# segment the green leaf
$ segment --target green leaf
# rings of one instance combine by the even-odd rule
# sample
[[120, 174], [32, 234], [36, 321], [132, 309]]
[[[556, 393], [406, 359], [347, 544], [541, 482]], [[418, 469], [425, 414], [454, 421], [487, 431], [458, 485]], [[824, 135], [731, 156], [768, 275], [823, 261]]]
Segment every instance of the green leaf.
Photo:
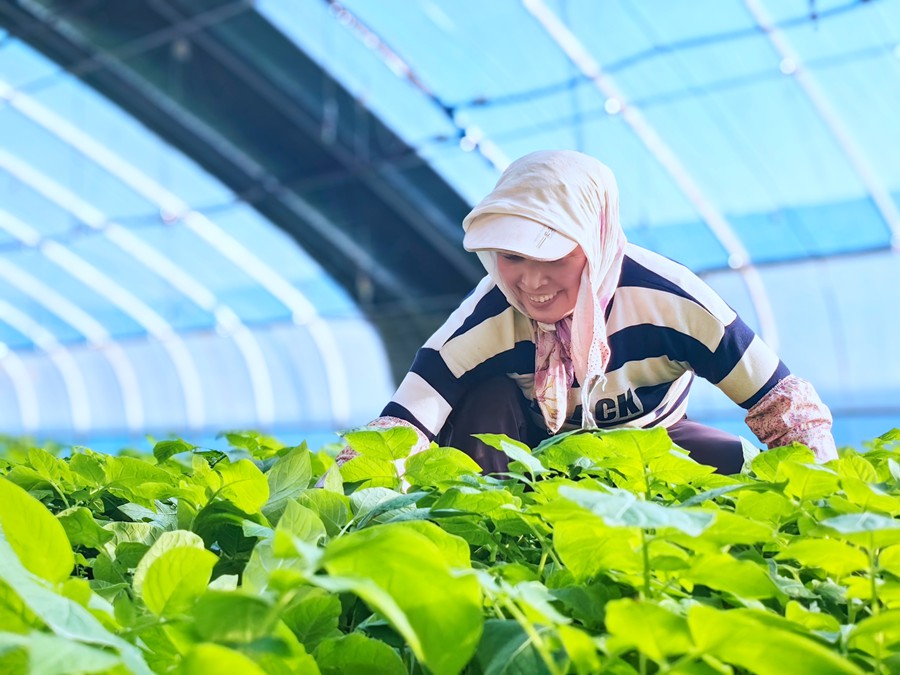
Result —
[[754, 544], [771, 541], [775, 535], [773, 528], [768, 524], [748, 519], [725, 510], [714, 511], [715, 520], [703, 533], [702, 537], [693, 537], [681, 534], [666, 534], [667, 539], [695, 552], [717, 553], [724, 547], [732, 546], [740, 544]]
[[669, 485], [676, 486], [690, 484], [713, 473], [716, 469], [711, 466], [700, 464], [682, 452], [673, 449], [666, 453], [650, 459], [647, 466], [650, 482], [659, 481]]
[[137, 648], [108, 631], [90, 611], [71, 599], [56, 594], [34, 579], [20, 561], [4, 533], [0, 530], [0, 580], [13, 589], [29, 611], [39, 618], [48, 629], [61, 638], [96, 645], [112, 647], [118, 651], [127, 668], [137, 675], [147, 675], [151, 672]]
[[11, 468], [5, 475], [6, 479], [30, 493], [37, 498], [42, 499], [56, 496], [57, 492], [48, 480], [33, 469], [27, 466], [22, 465], [18, 465]]
[[771, 541], [774, 536], [774, 530], [770, 525], [758, 522], [730, 512], [722, 510], [715, 513], [715, 519], [709, 527], [703, 533], [702, 540], [708, 543], [718, 544], [720, 546], [729, 546], [739, 544], [753, 544]]
[[533, 456], [530, 449], [525, 445], [506, 436], [501, 434], [473, 434], [474, 437], [479, 439], [487, 445], [503, 452], [511, 461], [520, 463], [525, 467], [526, 471], [535, 476], [547, 473], [551, 470], [546, 468], [537, 457]]
[[78, 480], [93, 488], [99, 487], [105, 484], [106, 477], [105, 473], [104, 462], [106, 456], [99, 456], [92, 454], [86, 454], [82, 452], [73, 453], [68, 464], [70, 469], [73, 473], [73, 479]]
[[209, 643], [203, 643], [195, 646], [190, 649], [175, 672], [181, 675], [209, 675], [213, 673], [239, 673], [243, 675], [266, 675], [265, 671], [252, 660], [239, 652], [220, 645]]
[[105, 543], [114, 537], [113, 533], [103, 528], [95, 521], [92, 513], [89, 509], [80, 506], [70, 508], [58, 513], [57, 517], [62, 525], [72, 546], [82, 546], [88, 548], [99, 549]]
[[192, 452], [198, 447], [180, 439], [166, 440], [158, 442], [154, 445], [153, 454], [159, 464], [173, 456], [185, 452]]
[[126, 516], [133, 521], [138, 522], [147, 522], [152, 523], [165, 530], [173, 529], [177, 527], [177, 507], [171, 505], [160, 501], [156, 501], [153, 508], [148, 508], [139, 504], [129, 503], [122, 504], [117, 507], [118, 511]]
[[63, 483], [71, 484], [74, 480], [70, 469], [67, 463], [58, 458], [41, 448], [31, 448], [28, 452], [28, 461], [31, 466], [38, 474], [52, 483], [59, 489]]
[[271, 522], [277, 521], [289, 500], [294, 499], [304, 490], [309, 487], [312, 476], [310, 453], [305, 443], [291, 449], [279, 457], [266, 474], [269, 490], [269, 498], [262, 511]]
[[327, 534], [326, 528], [323, 522], [313, 510], [295, 501], [288, 501], [287, 506], [276, 527], [276, 532], [284, 532], [304, 542], [315, 545], [326, 538]]
[[464, 539], [447, 532], [433, 522], [423, 520], [407, 522], [397, 525], [405, 529], [416, 532], [428, 538], [439, 550], [443, 559], [452, 570], [466, 569], [471, 568], [470, 551], [468, 544]]
[[665, 455], [671, 451], [673, 444], [666, 430], [660, 427], [649, 429], [622, 429], [600, 432], [599, 435], [604, 444], [604, 452], [607, 456], [626, 457], [638, 460], [647, 465], [651, 459]]
[[[405, 494], [381, 487], [375, 487], [355, 491], [350, 497], [352, 505], [356, 515], [356, 527], [361, 529], [374, 519], [387, 520], [401, 513], [408, 513], [414, 511], [416, 502], [425, 497], [428, 493], [419, 491]], [[388, 515], [385, 519], [379, 517]]]
[[900, 547], [896, 545], [883, 549], [878, 556], [878, 565], [880, 569], [885, 570], [897, 577], [900, 577]]
[[[538, 455], [536, 448], [533, 452], [534, 456], [539, 457], [541, 464], [550, 469], [567, 474], [575, 468], [584, 469], [589, 469], [596, 466], [596, 460], [582, 454], [578, 449], [567, 444], [559, 443], [548, 447]], [[591, 436], [599, 444], [599, 439]]]
[[217, 543], [222, 544], [226, 542], [237, 542], [239, 536], [243, 536], [247, 515], [244, 511], [230, 501], [220, 500], [215, 500], [203, 507], [195, 516], [189, 526], [196, 534], [200, 536], [207, 547], [211, 547]]
[[761, 453], [751, 462], [751, 467], [755, 475], [761, 480], [771, 482], [778, 482], [781, 477], [779, 473], [779, 468], [782, 463], [789, 460], [798, 463], [811, 464], [815, 462], [815, 456], [812, 450], [799, 444], [792, 444], [787, 446], [776, 448]]
[[682, 581], [704, 585], [713, 589], [726, 592], [742, 599], [759, 599], [776, 597], [780, 592], [765, 570], [754, 562], [737, 559], [725, 553], [697, 556], [691, 560], [690, 568], [679, 575]]
[[900, 441], [900, 428], [893, 428], [878, 437], [878, 440], [884, 442], [896, 441]]
[[298, 589], [296, 594], [290, 605], [282, 613], [281, 618], [296, 636], [301, 643], [311, 650], [315, 648], [322, 639], [340, 635], [338, 628], [342, 607], [338, 595], [329, 593], [320, 588], [307, 587]]
[[481, 468], [474, 460], [464, 453], [454, 448], [442, 447], [435, 447], [413, 455], [406, 460], [404, 477], [411, 485], [426, 486], [438, 486], [443, 485], [465, 474], [481, 474]]
[[[549, 670], [532, 643], [532, 639], [517, 621], [492, 619], [485, 622], [484, 633], [475, 655], [475, 660], [482, 675], [551, 675]], [[536, 626], [535, 631], [546, 639], [550, 631], [548, 627]]]
[[305, 491], [299, 498], [299, 503], [309, 508], [319, 516], [325, 526], [327, 534], [331, 537], [335, 536], [346, 526], [350, 519], [350, 503], [348, 498], [341, 494], [319, 489]]
[[39, 632], [32, 632], [27, 638], [29, 650], [29, 667], [31, 673], [92, 673], [109, 669], [122, 664], [121, 658], [117, 654], [50, 634]]
[[222, 483], [218, 492], [218, 496], [232, 503], [245, 513], [250, 514], [258, 513], [262, 507], [269, 500], [269, 486], [265, 475], [250, 460], [242, 459], [235, 462], [220, 462], [215, 469], [222, 479]]
[[893, 515], [900, 513], [900, 497], [887, 494], [875, 485], [871, 485], [855, 477], [848, 476], [841, 479], [841, 484], [849, 501], [867, 511], [876, 511]]
[[612, 488], [609, 494], [592, 490], [564, 486], [559, 489], [560, 496], [573, 502], [597, 516], [609, 527], [638, 527], [643, 529], [660, 528], [673, 528], [693, 536], [698, 536], [715, 520], [715, 513], [704, 511], [670, 507], [639, 500], [633, 493]]
[[567, 654], [578, 675], [590, 675], [600, 672], [601, 666], [597, 647], [592, 638], [588, 633], [578, 628], [567, 625], [557, 626], [557, 632]]
[[761, 675], [862, 675], [862, 671], [852, 663], [813, 640], [764, 623], [740, 610], [719, 610], [698, 604], [690, 608], [687, 617], [693, 640], [700, 651], [728, 663]]
[[29, 632], [31, 628], [38, 627], [40, 623], [27, 607], [14, 589], [0, 577], [0, 626], [3, 630], [23, 634]]
[[495, 538], [499, 540], [499, 535], [492, 534], [478, 516], [463, 516], [459, 517], [445, 517], [440, 519], [441, 525], [444, 530], [463, 539], [472, 547], [485, 547], [489, 550], [496, 550], [497, 546]]
[[791, 559], [796, 560], [806, 567], [821, 568], [837, 579], [841, 579], [854, 572], [867, 569], [869, 565], [867, 556], [860, 550], [840, 541], [832, 539], [807, 539], [791, 543], [775, 556], [777, 560]]
[[843, 455], [834, 465], [838, 475], [842, 478], [850, 477], [855, 478], [867, 483], [872, 483], [878, 481], [878, 475], [873, 465], [861, 455], [857, 453]]
[[764, 483], [758, 482], [751, 483], [745, 482], [735, 482], [729, 484], [707, 490], [696, 494], [681, 502], [681, 507], [687, 507], [700, 505], [707, 501], [716, 499], [719, 497], [739, 491], [748, 490], [757, 490], [766, 489], [767, 487]]
[[603, 522], [595, 518], [584, 517], [579, 519], [567, 519], [555, 523], [553, 531], [553, 544], [562, 561], [572, 573], [577, 581], [583, 581], [604, 571], [613, 569], [629, 572], [637, 572], [643, 569], [643, 561], [639, 552], [640, 538], [637, 532], [624, 532], [620, 529], [607, 527]]
[[21, 488], [5, 479], [0, 477], [0, 528], [5, 534], [6, 539], [24, 566], [31, 572], [51, 582], [60, 582], [70, 575], [74, 566], [74, 556], [63, 526], [47, 509], [44, 505]]
[[883, 656], [896, 650], [900, 643], [900, 610], [894, 609], [864, 619], [852, 628], [848, 642], [851, 648], [859, 649], [873, 655], [879, 654]]
[[626, 429], [600, 432], [603, 443], [602, 451], [606, 457], [599, 464], [612, 470], [612, 476], [620, 486], [639, 492], [646, 493], [650, 486], [649, 472], [647, 468], [652, 460], [669, 454], [674, 448], [666, 430], [662, 428], [642, 430]]
[[242, 587], [246, 591], [260, 595], [266, 591], [290, 580], [292, 585], [298, 585], [304, 582], [306, 573], [312, 573], [311, 564], [306, 558], [295, 555], [291, 557], [279, 557], [275, 556], [272, 543], [267, 541], [260, 541], [253, 549], [242, 575]]
[[[576, 463], [590, 465], [607, 456], [606, 446], [603, 441], [597, 434], [578, 429], [570, 432], [565, 432], [551, 436], [533, 449], [532, 454], [539, 456], [545, 465], [562, 470]], [[559, 466], [551, 466], [555, 462]], [[588, 460], [585, 462], [579, 460]]]
[[[322, 560], [327, 573], [355, 582], [354, 591], [369, 604], [380, 611], [405, 638], [418, 658], [437, 675], [458, 673], [474, 654], [482, 629], [481, 595], [479, 584], [473, 576], [454, 576], [441, 550], [428, 537], [401, 523], [352, 532], [330, 543]], [[384, 604], [382, 595], [370, 593], [367, 584], [373, 584], [385, 594], [391, 602]]]
[[275, 455], [283, 446], [275, 439], [267, 436], [256, 431], [248, 430], [244, 431], [231, 431], [219, 434], [218, 438], [224, 436], [227, 440], [232, 448], [245, 450], [254, 458], [258, 460], [265, 460]]
[[814, 464], [803, 464], [790, 460], [780, 462], [778, 469], [780, 475], [788, 479], [788, 483], [785, 489], [785, 494], [804, 500], [814, 500], [833, 495], [837, 492], [839, 484], [839, 478], [833, 470], [825, 466]]
[[162, 532], [143, 555], [136, 567], [133, 579], [133, 586], [136, 593], [141, 594], [145, 577], [151, 565], [164, 554], [169, 551], [178, 548], [186, 547], [204, 550], [204, 543], [200, 536], [192, 532], [181, 530]]
[[797, 510], [790, 500], [775, 492], [764, 492], [760, 493], [746, 492], [738, 496], [735, 510], [736, 514], [747, 518], [777, 526], [792, 519], [797, 517]]
[[667, 657], [686, 653], [692, 650], [693, 643], [686, 619], [652, 603], [635, 601], [630, 599], [610, 601], [606, 606], [606, 625], [609, 632], [624, 642], [631, 644], [655, 661], [661, 662]]
[[406, 458], [418, 440], [418, 434], [412, 429], [405, 426], [398, 426], [387, 429], [361, 429], [348, 432], [343, 435], [349, 446], [362, 455], [375, 459], [390, 461]]
[[142, 596], [147, 606], [155, 615], [168, 617], [176, 616], [184, 612], [205, 592], [211, 576], [212, 570], [218, 559], [214, 554], [204, 549], [189, 547], [178, 547], [166, 551], [149, 565], [142, 586]]
[[358, 484], [358, 489], [381, 487], [394, 489], [399, 486], [400, 480], [397, 472], [397, 468], [392, 460], [364, 455], [358, 455], [341, 466], [340, 471], [341, 477], [345, 483]]
[[352, 633], [340, 638], [327, 639], [321, 642], [314, 655], [322, 675], [343, 675], [350, 673], [361, 675], [406, 675], [406, 668], [396, 651], [386, 644], [358, 633]]
[[[538, 580], [522, 580], [513, 583], [505, 580], [501, 584], [501, 588], [508, 598], [516, 603], [526, 619], [533, 624], [560, 626], [571, 622], [570, 618], [560, 613], [552, 603], [555, 599], [547, 588]], [[489, 584], [484, 584], [484, 575], [479, 575], [486, 593], [490, 594], [495, 582], [492, 578]]]
[[865, 512], [866, 513], [847, 514], [825, 519], [819, 523], [819, 528], [832, 531], [839, 537], [870, 549], [881, 548], [893, 544], [900, 543], [900, 522], [887, 516]]
[[508, 511], [509, 507], [519, 507], [521, 501], [508, 490], [483, 490], [467, 487], [450, 488], [432, 505], [435, 510], [452, 509], [478, 514], [484, 517], [496, 520], [501, 520], [505, 517], [512, 517], [512, 514]]
[[148, 507], [152, 507], [154, 500], [163, 496], [171, 491], [173, 483], [177, 483], [175, 476], [161, 467], [151, 465], [144, 461], [135, 458], [122, 456], [111, 456], [106, 459], [105, 466], [105, 480], [108, 490], [121, 497]]
[[785, 617], [789, 620], [797, 623], [812, 631], [819, 631], [832, 632], [836, 633], [840, 631], [840, 624], [833, 616], [817, 611], [812, 611], [807, 609], [798, 602], [792, 600], [787, 603], [785, 610]]
[[262, 598], [234, 592], [224, 592], [208, 591], [201, 596], [191, 610], [191, 615], [194, 619], [193, 628], [202, 641], [225, 643], [249, 643], [269, 635], [273, 627], [272, 606]]

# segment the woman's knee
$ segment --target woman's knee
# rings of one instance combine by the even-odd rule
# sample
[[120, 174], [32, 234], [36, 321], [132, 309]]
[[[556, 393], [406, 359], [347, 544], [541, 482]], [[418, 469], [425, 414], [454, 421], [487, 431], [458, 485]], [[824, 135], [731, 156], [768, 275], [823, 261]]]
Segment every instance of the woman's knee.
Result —
[[529, 425], [523, 395], [515, 382], [506, 376], [495, 376], [472, 388], [455, 407], [438, 436], [438, 443], [460, 449], [478, 462], [486, 473], [506, 470], [508, 462], [505, 455], [475, 438], [473, 434], [502, 434], [519, 441], [529, 443]]
[[739, 473], [743, 465], [743, 451], [742, 444], [739, 438], [732, 434], [683, 418], [667, 429], [672, 441], [689, 452], [691, 458], [700, 463], [715, 467], [717, 473], [728, 474]]

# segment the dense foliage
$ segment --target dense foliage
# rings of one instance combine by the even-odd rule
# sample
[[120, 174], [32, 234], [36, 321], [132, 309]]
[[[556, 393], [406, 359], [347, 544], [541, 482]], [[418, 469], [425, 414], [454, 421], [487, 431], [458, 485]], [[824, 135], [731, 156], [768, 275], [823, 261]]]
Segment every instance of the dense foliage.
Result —
[[455, 449], [436, 447], [408, 459], [402, 479], [396, 469], [415, 439], [408, 429], [354, 431], [345, 438], [362, 455], [337, 470], [328, 456], [252, 434], [228, 435], [235, 451], [227, 454], [173, 441], [158, 442], [152, 456], [106, 456], [78, 447], [63, 459], [48, 450], [12, 444], [0, 466], [0, 671], [6, 673], [422, 673], [525, 674], [554, 673], [900, 673], [900, 430], [872, 441], [865, 454], [849, 450], [825, 466], [816, 465], [808, 448], [793, 445], [757, 455], [740, 476], [718, 476], [674, 447], [663, 430], [560, 435], [532, 450], [500, 436], [483, 437], [513, 460], [507, 477], [482, 477], [473, 461]]

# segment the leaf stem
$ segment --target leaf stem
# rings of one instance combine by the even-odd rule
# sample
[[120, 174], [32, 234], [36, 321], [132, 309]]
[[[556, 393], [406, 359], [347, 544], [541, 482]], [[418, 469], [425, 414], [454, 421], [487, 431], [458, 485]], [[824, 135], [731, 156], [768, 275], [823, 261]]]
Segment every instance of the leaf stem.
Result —
[[543, 579], [543, 571], [545, 566], [549, 551], [548, 549], [542, 546], [542, 552], [538, 568], [538, 577]]
[[648, 540], [646, 531], [641, 528], [641, 544], [643, 563], [643, 599], [650, 599], [651, 595], [651, 581], [650, 568], [649, 545], [651, 540]]
[[526, 633], [543, 661], [552, 675], [562, 675], [551, 655], [545, 642], [533, 625], [524, 614], [511, 599], [504, 597], [501, 602]]
[[53, 480], [48, 481], [57, 493], [63, 502], [67, 510], [71, 506], [67, 498], [65, 493], [59, 485]]
[[877, 560], [877, 552], [874, 548], [867, 551], [869, 560], [870, 602], [870, 611], [872, 616], [877, 616], [880, 611], [880, 606], [877, 595], [877, 573], [878, 569]]
[[[869, 561], [870, 601], [870, 612], [872, 617], [877, 616], [880, 612], [880, 605], [877, 594], [877, 587], [878, 557], [877, 549], [873, 547], [867, 550]], [[884, 641], [884, 633], [880, 631], [875, 636], [876, 651], [875, 655], [875, 664], [874, 673], [882, 673], [882, 657]]]
[[539, 574], [542, 573], [546, 557], [548, 554], [559, 568], [565, 567], [557, 555], [552, 545], [548, 543], [545, 537], [540, 534], [534, 526], [528, 519], [529, 514], [519, 512], [521, 519], [530, 529], [541, 544], [542, 556], [539, 568]]

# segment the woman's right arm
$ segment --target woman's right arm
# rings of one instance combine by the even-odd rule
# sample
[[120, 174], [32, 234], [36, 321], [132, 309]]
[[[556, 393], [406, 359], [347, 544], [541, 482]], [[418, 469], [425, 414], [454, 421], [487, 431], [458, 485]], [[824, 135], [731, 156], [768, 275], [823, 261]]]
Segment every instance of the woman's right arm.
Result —
[[[388, 428], [406, 426], [415, 430], [418, 438], [412, 454], [428, 448], [443, 427], [453, 408], [470, 386], [496, 371], [503, 370], [504, 356], [515, 347], [517, 338], [514, 311], [489, 277], [485, 278], [418, 351], [410, 369], [380, 416], [368, 424], [368, 428]], [[338, 455], [339, 464], [350, 460], [355, 454], [349, 447]]]

